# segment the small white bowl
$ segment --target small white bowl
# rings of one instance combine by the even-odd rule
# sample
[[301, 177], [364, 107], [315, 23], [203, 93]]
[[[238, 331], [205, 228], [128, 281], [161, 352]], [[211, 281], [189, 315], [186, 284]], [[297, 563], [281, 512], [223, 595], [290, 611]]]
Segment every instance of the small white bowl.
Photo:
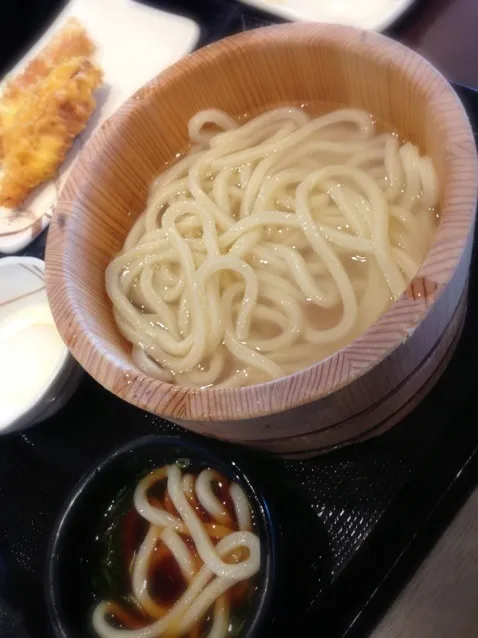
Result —
[[31, 257], [7, 257], [0, 260], [0, 434], [25, 428], [45, 420], [58, 411], [68, 400], [78, 385], [83, 371], [71, 355], [56, 329], [49, 307], [44, 280], [44, 261]]

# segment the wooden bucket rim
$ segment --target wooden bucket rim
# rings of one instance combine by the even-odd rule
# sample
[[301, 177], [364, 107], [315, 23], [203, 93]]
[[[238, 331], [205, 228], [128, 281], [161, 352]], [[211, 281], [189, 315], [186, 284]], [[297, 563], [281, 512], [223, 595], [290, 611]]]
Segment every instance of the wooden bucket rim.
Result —
[[[449, 83], [428, 61], [403, 45], [380, 34], [342, 25], [296, 23], [266, 27], [232, 36], [195, 51], [164, 71], [138, 91], [111, 116], [82, 151], [62, 192], [49, 232], [46, 259], [46, 279], [52, 313], [62, 337], [73, 323], [75, 337], [68, 345], [74, 357], [98, 382], [118, 396], [148, 411], [184, 421], [237, 421], [275, 414], [325, 397], [364, 375], [408, 339], [436, 302], [456, 271], [474, 225], [478, 185], [478, 166], [472, 129], [462, 103]], [[351, 53], [410, 69], [411, 80], [420, 86], [441, 125], [440, 134], [445, 141], [452, 136], [462, 141], [448, 149], [446, 160], [447, 180], [443, 202], [443, 212], [453, 210], [465, 221], [452, 235], [440, 222], [434, 244], [414, 279], [401, 298], [362, 335], [342, 349], [316, 364], [282, 378], [246, 387], [225, 389], [208, 388], [203, 390], [175, 385], [153, 379], [138, 370], [131, 361], [121, 360], [114, 353], [98, 347], [98, 335], [89, 329], [82, 319], [89, 310], [78, 306], [66, 267], [68, 228], [65, 222], [88, 174], [90, 159], [98, 147], [110, 142], [132, 115], [143, 108], [144, 102], [174, 83], [194, 74], [201, 66], [219, 63], [222, 57], [234, 55], [238, 48], [268, 49], [272, 46], [318, 46], [343, 47], [345, 41]], [[369, 349], [373, 343], [377, 353], [373, 361], [360, 357], [360, 351]], [[459, 170], [463, 160], [469, 162], [474, 177]], [[74, 215], [82, 215], [77, 205]], [[111, 368], [116, 372], [112, 381]], [[300, 387], [298, 396], [293, 393]]]

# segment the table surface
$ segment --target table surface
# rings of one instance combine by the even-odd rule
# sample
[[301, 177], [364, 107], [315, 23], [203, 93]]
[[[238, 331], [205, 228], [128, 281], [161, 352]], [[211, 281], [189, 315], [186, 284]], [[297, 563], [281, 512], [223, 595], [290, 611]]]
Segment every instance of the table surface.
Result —
[[417, 0], [416, 6], [404, 20], [391, 34], [429, 59], [450, 80], [471, 86], [478, 86], [478, 0]]
[[475, 490], [441, 538], [372, 633], [370, 638], [476, 638], [478, 621], [478, 608], [476, 603], [478, 599], [478, 490]]

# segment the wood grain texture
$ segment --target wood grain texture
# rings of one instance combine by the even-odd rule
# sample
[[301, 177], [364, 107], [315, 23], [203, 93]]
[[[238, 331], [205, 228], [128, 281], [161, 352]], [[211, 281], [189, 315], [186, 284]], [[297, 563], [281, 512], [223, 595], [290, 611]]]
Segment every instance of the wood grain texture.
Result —
[[[339, 26], [294, 24], [252, 31], [220, 41], [185, 58], [142, 89], [113, 116], [86, 147], [67, 184], [53, 219], [47, 246], [47, 287], [54, 318], [73, 354], [93, 377], [121, 398], [206, 435], [258, 446], [284, 454], [313, 451], [355, 440], [396, 420], [397, 406], [407, 405], [435, 374], [459, 329], [459, 308], [463, 308], [470, 260], [477, 193], [477, 160], [472, 131], [462, 105], [447, 81], [421, 57], [399, 44], [377, 34]], [[300, 100], [352, 105], [373, 113], [432, 156], [441, 182], [441, 219], [433, 247], [414, 281], [396, 304], [361, 337], [338, 353], [305, 370], [276, 381], [240, 389], [196, 390], [175, 386], [149, 378], [132, 366], [128, 345], [116, 329], [104, 285], [104, 271], [143, 207], [150, 182], [187, 144], [187, 121], [199, 109], [217, 107], [238, 115]]]
[[[251, 433], [247, 441], [249, 445], [290, 458], [301, 458], [317, 455], [353, 442], [360, 442], [385, 432], [411, 412], [434, 386], [445, 369], [455, 350], [464, 325], [466, 310], [467, 289], [465, 290], [451, 319], [436, 343], [429, 350], [423, 360], [419, 361], [411, 374], [391, 389], [389, 393], [375, 402], [371, 402], [369, 393], [369, 403], [362, 411], [350, 414], [342, 419], [327, 424], [316, 416], [322, 414], [322, 399], [281, 414], [280, 425], [285, 424], [284, 436], [278, 438], [276, 422], [273, 426], [274, 437], [257, 438], [266, 431], [267, 435], [270, 430], [270, 423], [267, 416], [241, 421], [241, 432], [249, 427]], [[342, 400], [347, 401], [348, 385], [344, 389], [329, 397], [332, 403], [339, 404]], [[201, 422], [187, 423], [178, 421], [179, 424], [199, 433], [207, 424]], [[243, 443], [241, 438], [235, 439], [233, 429], [234, 422], [230, 422], [231, 429], [230, 434], [232, 442]], [[297, 432], [308, 429], [302, 435]]]

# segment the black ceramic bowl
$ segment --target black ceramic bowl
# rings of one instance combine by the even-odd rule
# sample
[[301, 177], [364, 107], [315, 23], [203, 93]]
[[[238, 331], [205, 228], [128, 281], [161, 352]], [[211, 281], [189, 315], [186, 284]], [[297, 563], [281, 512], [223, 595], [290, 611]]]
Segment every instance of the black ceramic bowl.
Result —
[[20, 621], [4, 600], [0, 598], [0, 634], [1, 638], [28, 638], [22, 626]]
[[239, 483], [247, 493], [253, 512], [255, 526], [261, 542], [261, 566], [257, 582], [257, 590], [252, 597], [246, 620], [240, 632], [241, 638], [252, 638], [268, 634], [268, 626], [271, 621], [271, 601], [276, 584], [277, 534], [266, 500], [234, 461], [223, 458], [200, 443], [185, 441], [179, 437], [149, 436], [135, 441], [119, 449], [109, 456], [83, 478], [73, 492], [55, 530], [48, 558], [46, 587], [47, 603], [52, 624], [56, 635], [62, 638], [88, 638], [96, 635], [91, 626], [91, 614], [98, 597], [94, 597], [97, 590], [97, 568], [104, 555], [104, 547], [98, 539], [108, 507], [117, 501], [119, 493], [127, 486], [134, 486], [140, 476], [155, 468], [172, 463], [179, 459], [189, 459], [198, 467], [211, 467]]

